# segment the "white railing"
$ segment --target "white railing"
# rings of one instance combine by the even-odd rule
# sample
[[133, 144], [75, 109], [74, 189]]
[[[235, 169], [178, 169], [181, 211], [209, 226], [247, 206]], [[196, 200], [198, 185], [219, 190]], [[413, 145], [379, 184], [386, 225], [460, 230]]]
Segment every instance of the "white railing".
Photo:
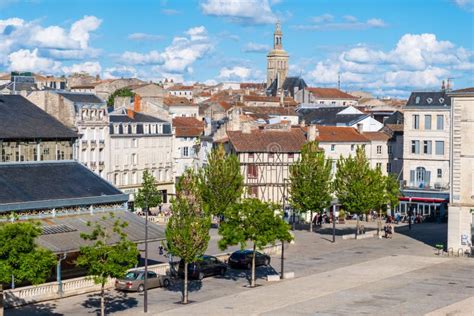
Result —
[[[88, 277], [80, 277], [62, 281], [63, 296], [59, 295], [59, 287], [58, 282], [52, 282], [34, 286], [28, 286], [4, 291], [5, 301], [5, 305], [8, 307], [12, 307], [24, 305], [32, 303], [50, 300], [98, 291], [100, 290], [100, 285], [94, 283], [92, 279]], [[152, 265], [148, 266], [148, 269], [160, 275], [165, 275], [169, 269], [169, 263], [161, 263], [163, 264]], [[281, 244], [277, 244], [274, 246], [267, 246], [261, 252], [271, 255], [277, 255], [281, 253]], [[222, 261], [227, 261], [231, 253], [222, 253], [215, 256]], [[108, 289], [113, 288], [116, 280], [112, 278], [107, 281], [105, 287]]]

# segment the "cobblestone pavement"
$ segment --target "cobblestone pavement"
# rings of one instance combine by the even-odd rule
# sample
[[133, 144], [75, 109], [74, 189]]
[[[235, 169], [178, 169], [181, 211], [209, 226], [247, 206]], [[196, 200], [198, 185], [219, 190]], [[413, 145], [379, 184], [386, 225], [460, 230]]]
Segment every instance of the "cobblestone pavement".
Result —
[[[295, 231], [295, 243], [285, 248], [285, 271], [293, 271], [296, 278], [273, 283], [265, 281], [266, 274], [278, 274], [280, 267], [280, 256], [272, 257], [272, 268], [259, 268], [258, 274], [260, 286], [254, 289], [247, 288], [248, 271], [230, 270], [225, 277], [207, 278], [201, 282], [193, 281], [191, 285], [190, 299], [192, 303], [186, 306], [179, 304], [181, 286], [177, 285], [168, 290], [156, 289], [149, 291], [149, 314], [190, 315], [231, 315], [235, 314], [296, 315], [316, 314], [321, 315], [425, 315], [474, 315], [472, 303], [474, 295], [474, 260], [469, 258], [451, 258], [435, 256], [434, 244], [445, 242], [446, 224], [420, 224], [410, 230], [406, 227], [398, 227], [393, 239], [370, 238], [359, 240], [344, 240], [337, 235], [336, 243], [332, 244], [331, 226], [319, 228], [317, 233]], [[89, 315], [97, 313], [98, 303], [98, 294], [88, 294], [23, 307], [6, 311], [6, 315]], [[133, 315], [142, 314], [143, 295], [118, 293], [112, 290], [109, 294], [108, 312], [118, 315]], [[352, 224], [338, 226], [340, 234]], [[365, 227], [376, 227], [375, 223], [368, 223]], [[218, 237], [213, 237], [214, 243]]]

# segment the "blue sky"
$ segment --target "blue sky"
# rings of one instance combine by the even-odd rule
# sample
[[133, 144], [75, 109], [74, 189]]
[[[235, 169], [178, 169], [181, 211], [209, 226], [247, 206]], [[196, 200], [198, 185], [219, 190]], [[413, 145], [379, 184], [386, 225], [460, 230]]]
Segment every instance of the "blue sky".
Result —
[[82, 71], [99, 74], [104, 78], [131, 76], [157, 81], [167, 77], [186, 82], [252, 81], [261, 82], [265, 80], [266, 55], [272, 44], [274, 22], [281, 21], [284, 34], [283, 45], [290, 55], [290, 75], [300, 75], [312, 86], [335, 86], [340, 73], [344, 90], [366, 90], [378, 95], [406, 96], [409, 91], [416, 90], [438, 89], [443, 79], [452, 78], [456, 88], [474, 86], [474, 0], [222, 0], [156, 0], [152, 1], [58, 0], [0, 0], [0, 71], [27, 70], [59, 75]]

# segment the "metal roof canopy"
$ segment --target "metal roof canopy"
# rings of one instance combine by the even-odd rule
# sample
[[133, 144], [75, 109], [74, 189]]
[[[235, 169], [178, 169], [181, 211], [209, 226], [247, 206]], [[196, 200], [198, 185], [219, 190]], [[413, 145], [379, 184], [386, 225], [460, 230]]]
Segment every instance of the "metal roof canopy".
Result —
[[[40, 246], [50, 250], [57, 254], [78, 252], [81, 246], [89, 245], [92, 242], [86, 241], [80, 237], [80, 233], [87, 233], [92, 231], [93, 227], [87, 226], [87, 222], [91, 222], [92, 225], [97, 222], [101, 222], [103, 226], [110, 231], [112, 231], [115, 221], [118, 220], [127, 222], [129, 224], [123, 230], [131, 241], [135, 243], [143, 243], [145, 240], [145, 234], [144, 230], [145, 224], [145, 220], [137, 215], [127, 211], [114, 211], [110, 212], [99, 212], [91, 214], [70, 215], [64, 216], [52, 217], [36, 220], [41, 224], [44, 233], [37, 238], [37, 242]], [[148, 226], [148, 242], [165, 240], [165, 227], [150, 223]], [[49, 227], [55, 228], [59, 226], [70, 228], [64, 232], [50, 233], [45, 233]], [[111, 239], [111, 244], [118, 242], [118, 238]], [[109, 213], [114, 213], [114, 219], [110, 218]], [[106, 220], [101, 219], [105, 216]]]

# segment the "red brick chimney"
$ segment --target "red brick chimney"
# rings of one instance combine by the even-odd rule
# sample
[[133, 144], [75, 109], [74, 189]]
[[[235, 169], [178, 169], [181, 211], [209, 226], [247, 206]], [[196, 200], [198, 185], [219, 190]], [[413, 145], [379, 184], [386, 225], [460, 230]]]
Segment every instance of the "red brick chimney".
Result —
[[134, 119], [135, 112], [131, 109], [127, 109], [127, 116], [132, 119]]
[[141, 111], [141, 97], [139, 95], [135, 94], [134, 99], [134, 111], [138, 113]]

